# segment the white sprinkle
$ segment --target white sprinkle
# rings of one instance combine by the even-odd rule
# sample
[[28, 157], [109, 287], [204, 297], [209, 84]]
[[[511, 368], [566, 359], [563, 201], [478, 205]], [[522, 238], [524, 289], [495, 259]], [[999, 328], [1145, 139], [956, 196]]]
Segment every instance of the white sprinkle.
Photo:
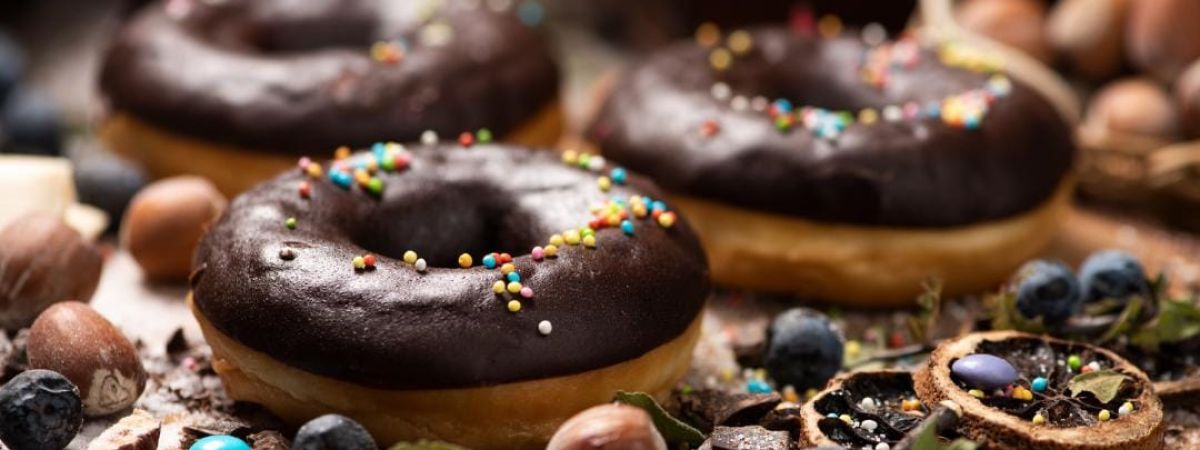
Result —
[[488, 0], [488, 5], [493, 11], [500, 12], [506, 11], [510, 9], [512, 4], [511, 0]]
[[421, 44], [428, 47], [440, 47], [446, 45], [452, 40], [454, 32], [452, 27], [446, 23], [442, 22], [435, 22], [421, 28], [418, 37]]
[[1090, 369], [1090, 371], [1097, 371], [1101, 369], [1101, 367], [1097, 361], [1093, 361], [1087, 365]]
[[862, 39], [868, 46], [875, 46], [884, 42], [887, 38], [887, 31], [882, 25], [873, 22], [863, 27], [861, 33]]
[[873, 432], [877, 429], [878, 425], [876, 421], [867, 419], [861, 422], [860, 426], [861, 428], [869, 432]]
[[889, 444], [885, 442], [881, 442], [875, 446], [875, 450], [890, 450], [890, 447], [891, 448]]
[[749, 100], [745, 96], [737, 95], [732, 98], [731, 103], [731, 107], [736, 111], [743, 111], [747, 109], [749, 105]]
[[422, 144], [427, 145], [435, 145], [439, 142], [439, 138], [436, 132], [432, 130], [425, 130], [421, 135], [420, 139]]
[[1118, 414], [1121, 416], [1127, 415], [1133, 412], [1132, 404], [1127, 402], [1122, 405], [1118, 410]]
[[541, 320], [538, 325], [538, 330], [541, 335], [545, 336], [551, 334], [552, 330], [552, 325], [550, 321], [546, 320]]
[[877, 405], [874, 399], [869, 397], [866, 397], [860, 400], [860, 406], [864, 409], [871, 410], [875, 409]]
[[902, 116], [902, 112], [901, 108], [895, 105], [889, 105], [883, 109], [883, 116], [886, 121], [891, 122], [895, 122], [901, 120]]
[[414, 265], [417, 271], [420, 272], [424, 272], [427, 268], [427, 263], [425, 259], [421, 258], [419, 258], [419, 259], [415, 261]]
[[769, 101], [766, 97], [762, 96], [756, 96], [751, 100], [750, 104], [751, 108], [755, 111], [761, 112], [766, 110], [769, 105]]
[[594, 172], [597, 172], [603, 169], [605, 164], [605, 159], [601, 156], [597, 155], [593, 155], [588, 162], [588, 169]]
[[720, 101], [725, 101], [730, 97], [731, 93], [731, 89], [729, 85], [723, 82], [718, 82], [713, 84], [710, 90], [712, 96], [716, 99]]

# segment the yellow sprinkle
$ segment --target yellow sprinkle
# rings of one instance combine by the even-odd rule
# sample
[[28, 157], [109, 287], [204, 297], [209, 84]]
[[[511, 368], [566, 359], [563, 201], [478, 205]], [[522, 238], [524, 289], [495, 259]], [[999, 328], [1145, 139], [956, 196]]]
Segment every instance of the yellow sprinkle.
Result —
[[335, 159], [341, 160], [349, 157], [351, 152], [350, 148], [347, 146], [339, 146], [335, 151]]
[[805, 391], [805, 398], [806, 400], [810, 400], [820, 393], [820, 391], [819, 391], [814, 388], [810, 388]]
[[852, 421], [852, 417], [847, 414], [843, 414], [838, 418], [847, 424], [851, 424], [853, 420]]
[[460, 267], [465, 268], [469, 268], [473, 263], [473, 258], [468, 253], [464, 253], [459, 256], [458, 261]]
[[407, 250], [403, 255], [403, 261], [408, 264], [414, 264], [418, 258], [417, 252], [411, 250]]
[[562, 246], [564, 243], [564, 238], [559, 234], [555, 234], [550, 237], [549, 242], [550, 246]]
[[720, 71], [728, 69], [732, 62], [732, 54], [728, 49], [722, 48], [717, 48], [712, 51], [709, 56], [709, 62], [713, 69]]
[[861, 344], [856, 340], [850, 340], [845, 343], [845, 357], [848, 359], [854, 359], [860, 354], [861, 350]]
[[658, 223], [664, 228], [668, 228], [672, 227], [675, 222], [676, 218], [674, 214], [667, 212], [659, 215], [658, 219]]
[[635, 217], [641, 218], [645, 217], [648, 213], [647, 209], [644, 205], [639, 203], [634, 205], [632, 209]]
[[800, 399], [794, 387], [790, 385], [786, 385], [782, 390], [783, 396], [785, 401], [795, 403], [799, 403]]
[[1111, 413], [1109, 410], [1105, 409], [1106, 410], [1101, 410], [1098, 414], [1098, 418], [1101, 422], [1105, 422], [1110, 420], [1111, 418]]
[[507, 283], [507, 291], [512, 294], [517, 294], [521, 291], [522, 287], [521, 283], [515, 281]]
[[608, 226], [612, 226], [614, 227], [620, 224], [621, 219], [619, 215], [615, 214], [611, 214], [606, 217], [606, 222]]
[[510, 300], [507, 305], [507, 309], [511, 312], [519, 312], [522, 306], [518, 300]]
[[371, 178], [369, 174], [365, 171], [361, 169], [355, 169], [354, 175], [355, 181], [361, 185], [365, 185], [368, 184]]
[[825, 15], [820, 18], [817, 25], [820, 35], [825, 38], [831, 38], [835, 37], [841, 33], [843, 27], [841, 19], [834, 15]]
[[500, 269], [502, 274], [506, 275], [511, 272], [515, 271], [515, 266], [511, 263], [506, 263], [502, 265]]
[[597, 243], [596, 238], [594, 234], [590, 234], [583, 237], [582, 242], [585, 247], [591, 248], [595, 248]]
[[1032, 420], [1032, 423], [1036, 425], [1041, 425], [1045, 423], [1046, 421], [1045, 417], [1040, 413], [1036, 413]]
[[493, 283], [492, 289], [495, 294], [502, 294], [505, 290], [506, 287], [504, 282], [498, 280]]
[[719, 27], [715, 24], [711, 22], [705, 22], [698, 27], [695, 33], [695, 40], [701, 45], [705, 47], [713, 47], [719, 42], [721, 35]]
[[967, 392], [972, 396], [978, 398], [983, 398], [984, 394], [981, 390], [977, 389], [972, 389]]
[[858, 117], [859, 122], [863, 123], [868, 125], [874, 123], [878, 120], [878, 112], [874, 109], [868, 108], [860, 111]]
[[737, 55], [742, 55], [748, 52], [752, 47], [752, 43], [753, 43], [751, 35], [745, 30], [737, 30], [730, 34], [727, 40], [727, 45], [732, 52]]
[[322, 176], [323, 171], [321, 165], [317, 163], [313, 162], [308, 165], [306, 169], [309, 176], [313, 178], [318, 178]]
[[915, 399], [906, 399], [902, 401], [902, 411], [915, 411], [920, 409], [921, 405], [920, 401]]
[[361, 256], [355, 256], [352, 261], [352, 264], [355, 269], [361, 269], [365, 268], [365, 259]]
[[612, 184], [611, 180], [606, 176], [602, 176], [597, 179], [598, 186], [601, 191], [606, 192], [611, 188]]
[[730, 381], [735, 377], [734, 369], [727, 367], [722, 370], [721, 375], [722, 380], [726, 381]]
[[568, 230], [563, 233], [565, 242], [569, 245], [578, 245], [581, 239], [580, 234], [577, 230]]
[[574, 150], [566, 150], [561, 154], [562, 160], [565, 164], [574, 165], [577, 161], [578, 157], [578, 153]]
[[543, 253], [545, 257], [555, 257], [559, 248], [555, 245], [551, 244], [544, 247], [543, 249]]

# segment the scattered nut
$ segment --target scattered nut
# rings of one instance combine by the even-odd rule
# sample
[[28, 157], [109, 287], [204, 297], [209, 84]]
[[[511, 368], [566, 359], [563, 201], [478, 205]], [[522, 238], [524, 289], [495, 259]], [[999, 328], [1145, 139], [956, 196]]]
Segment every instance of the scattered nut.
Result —
[[108, 415], [128, 408], [137, 400], [145, 386], [147, 376], [134, 347], [113, 325], [87, 305], [79, 302], [63, 302], [54, 305], [40, 315], [31, 328], [27, 350], [30, 367], [60, 372], [79, 388], [85, 415], [91, 417]]
[[89, 301], [99, 282], [103, 258], [93, 245], [87, 242], [74, 230], [70, 228], [59, 218], [42, 213], [34, 213], [15, 220], [0, 230], [0, 328], [14, 330], [29, 326], [38, 315], [53, 303], [66, 300]]
[[654, 426], [648, 414], [639, 408], [617, 404], [608, 404], [590, 408], [572, 417], [559, 428], [549, 442], [546, 450], [574, 450], [593, 449], [624, 450], [667, 450], [664, 439]]
[[1131, 2], [1126, 33], [1126, 51], [1131, 62], [1138, 68], [1152, 74], [1162, 82], [1173, 82], [1180, 73], [1193, 61], [1200, 57], [1200, 28], [1195, 25], [1200, 22], [1200, 2], [1193, 0], [1138, 0]]
[[1101, 128], [1114, 132], [1166, 139], [1173, 139], [1178, 133], [1178, 118], [1173, 101], [1164, 89], [1151, 80], [1143, 78], [1133, 78], [1115, 81], [1103, 87], [1093, 97], [1087, 109], [1085, 121], [1087, 126]]
[[157, 450], [159, 441], [161, 422], [145, 411], [141, 410], [134, 410], [130, 415], [125, 417], [107, 429], [87, 446], [87, 450]]
[[135, 196], [126, 212], [121, 229], [123, 246], [127, 249], [142, 268], [145, 275], [150, 279], [158, 281], [185, 281], [191, 269], [191, 259], [197, 244], [210, 222], [218, 217], [226, 205], [226, 200], [208, 180], [193, 176], [182, 176], [161, 180], [150, 185]]
[[1114, 75], [1121, 67], [1123, 61], [1124, 47], [1125, 18], [1128, 10], [1129, 0], [1062, 0], [1050, 11], [1047, 27], [1047, 36], [1052, 47], [1063, 55], [1067, 62], [1077, 73], [1092, 79], [1101, 79]]
[[1046, 11], [1044, 3], [1038, 0], [968, 0], [961, 3], [955, 11], [955, 19], [962, 26], [1022, 51], [1043, 62], [1050, 63], [1054, 59], [1045, 32]]

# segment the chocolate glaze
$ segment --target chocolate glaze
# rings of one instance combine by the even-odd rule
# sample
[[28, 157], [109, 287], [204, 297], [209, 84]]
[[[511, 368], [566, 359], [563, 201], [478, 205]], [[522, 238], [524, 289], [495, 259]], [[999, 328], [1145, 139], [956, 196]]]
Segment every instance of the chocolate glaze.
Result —
[[[613, 196], [626, 198], [635, 193], [659, 198], [660, 191], [639, 175], [603, 194], [597, 187], [597, 174], [563, 165], [553, 153], [490, 145], [469, 148], [445, 145], [414, 148], [410, 170], [382, 175], [386, 188], [379, 199], [356, 188], [344, 190], [323, 179], [312, 181], [311, 200], [301, 199], [296, 186], [307, 177], [294, 170], [267, 182], [235, 200], [198, 246], [192, 288], [196, 307], [217, 329], [248, 347], [309, 372], [379, 388], [416, 389], [480, 386], [578, 373], [633, 359], [679, 336], [698, 315], [709, 288], [706, 262], [693, 232], [682, 219], [667, 230], [646, 219], [636, 219], [632, 238], [611, 227], [597, 231], [598, 247], [564, 246], [557, 257], [534, 263], [528, 251], [554, 234], [587, 223], [590, 206]], [[523, 283], [536, 292], [518, 313], [510, 313], [491, 287], [501, 273], [478, 265], [482, 254], [493, 251], [512, 253]], [[430, 267], [424, 275], [397, 258], [410, 248], [429, 261]], [[351, 264], [354, 255], [381, 254], [376, 270], [356, 273]], [[477, 264], [468, 270], [454, 263], [461, 252], [471, 252]], [[539, 335], [538, 322], [550, 320], [554, 331], [548, 336]], [[294, 231], [283, 226], [287, 216], [299, 219]], [[282, 248], [293, 248], [294, 259], [281, 259]]]
[[[485, 6], [469, 9], [451, 1], [430, 19], [421, 15], [428, 2], [389, 2], [382, 0], [233, 0], [219, 3], [183, 0], [170, 3], [190, 5], [172, 9], [159, 2], [148, 6], [128, 22], [113, 42], [101, 69], [100, 86], [113, 109], [174, 132], [222, 143], [293, 154], [326, 151], [340, 145], [365, 145], [383, 139], [414, 140], [427, 128], [446, 134], [487, 127], [500, 136], [511, 131], [555, 100], [559, 78], [546, 43], [535, 30], [520, 23], [512, 11], [497, 12]], [[371, 59], [369, 48], [375, 41], [405, 38], [411, 47], [399, 64], [385, 64]], [[421, 45], [420, 33], [436, 21], [450, 26], [451, 40], [443, 46]]]
[[[866, 46], [855, 38], [819, 39], [793, 35], [781, 29], [752, 30], [754, 48], [721, 74], [708, 66], [708, 50], [693, 42], [680, 43], [658, 52], [636, 66], [616, 85], [589, 133], [606, 155], [652, 177], [670, 191], [747, 208], [817, 220], [869, 225], [924, 227], [950, 227], [1009, 217], [1032, 209], [1049, 198], [1070, 169], [1075, 152], [1070, 130], [1047, 101], [1014, 79], [1012, 93], [994, 102], [978, 131], [955, 128], [935, 119], [851, 125], [836, 139], [820, 139], [800, 127], [781, 134], [764, 112], [738, 111], [709, 94], [713, 83], [724, 80], [735, 94], [789, 98], [794, 104], [853, 111], [915, 101], [922, 103], [984, 87], [988, 75], [944, 66], [932, 51], [924, 51], [916, 67], [892, 71], [890, 82], [881, 90], [862, 83], [857, 69]], [[713, 119], [721, 130], [711, 138], [699, 135], [701, 123]]]

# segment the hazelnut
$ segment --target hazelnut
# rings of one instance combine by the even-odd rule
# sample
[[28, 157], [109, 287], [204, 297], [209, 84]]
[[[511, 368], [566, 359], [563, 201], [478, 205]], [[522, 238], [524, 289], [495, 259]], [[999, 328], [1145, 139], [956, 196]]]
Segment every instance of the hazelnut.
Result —
[[654, 426], [648, 414], [641, 409], [627, 405], [615, 404], [607, 404], [590, 408], [572, 417], [557, 430], [547, 446], [547, 450], [574, 450], [597, 449], [620, 450], [667, 450], [664, 439]]
[[963, 27], [1020, 50], [1043, 62], [1050, 63], [1053, 59], [1053, 54], [1048, 43], [1044, 26], [1046, 15], [1045, 5], [1040, 0], [968, 0], [961, 3], [955, 11], [955, 20]]
[[1178, 119], [1174, 104], [1166, 91], [1153, 81], [1145, 78], [1130, 78], [1115, 81], [1104, 86], [1092, 98], [1086, 113], [1085, 122], [1086, 126], [1121, 133], [1172, 140], [1178, 133]]
[[42, 313], [33, 324], [28, 340], [27, 355], [31, 368], [52, 370], [61, 373], [79, 388], [85, 416], [98, 417], [124, 410], [135, 402], [144, 388], [147, 376], [136, 350], [130, 342], [117, 328], [86, 304], [71, 301], [55, 304]]
[[1129, 0], [1063, 0], [1052, 9], [1049, 15], [1047, 27], [1047, 36], [1052, 47], [1063, 55], [1067, 62], [1077, 73], [1092, 79], [1102, 79], [1113, 75], [1121, 68], [1124, 54], [1123, 48], [1125, 25], [1125, 17], [1128, 10]]
[[1128, 57], [1135, 67], [1152, 74], [1161, 82], [1173, 82], [1180, 73], [1193, 61], [1200, 57], [1200, 27], [1196, 27], [1200, 20], [1200, 3], [1195, 0], [1139, 0], [1131, 2], [1126, 33], [1126, 49]]
[[208, 224], [219, 216], [226, 204], [226, 200], [211, 182], [203, 178], [192, 176], [182, 176], [165, 179], [151, 184], [136, 195], [127, 210], [122, 225], [122, 243], [142, 268], [146, 278], [157, 281], [179, 281], [186, 280], [190, 272], [193, 253]]
[[43, 213], [34, 213], [15, 220], [0, 230], [0, 328], [11, 330], [27, 327], [39, 314], [53, 303], [66, 300], [89, 300], [95, 291], [101, 275], [102, 257], [95, 247], [57, 217]]
[[1179, 78], [1175, 86], [1176, 99], [1180, 114], [1180, 122], [1183, 130], [1186, 135], [1193, 138], [1200, 137], [1200, 59], [1188, 67]]

